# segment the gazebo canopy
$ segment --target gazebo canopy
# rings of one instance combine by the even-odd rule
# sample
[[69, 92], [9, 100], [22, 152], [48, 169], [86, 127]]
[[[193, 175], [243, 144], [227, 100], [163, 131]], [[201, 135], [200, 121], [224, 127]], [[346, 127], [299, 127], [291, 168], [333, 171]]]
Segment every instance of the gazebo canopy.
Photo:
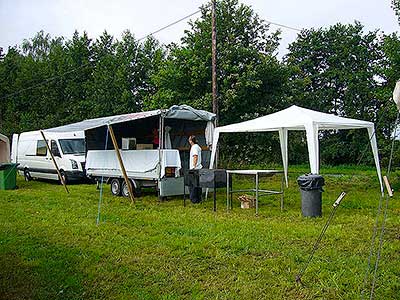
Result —
[[293, 105], [293, 106], [278, 112], [251, 120], [220, 127], [218, 127], [214, 130], [213, 149], [209, 168], [213, 167], [219, 136], [222, 133], [245, 132], [256, 132], [279, 131], [279, 136], [284, 170], [286, 182], [288, 184], [287, 174], [288, 162], [288, 130], [306, 130], [309, 159], [311, 173], [315, 174], [319, 174], [319, 148], [318, 131], [323, 130], [354, 129], [358, 129], [367, 128], [380, 184], [382, 192], [383, 189], [381, 173], [374, 125], [372, 122], [341, 117], [334, 115], [315, 111]]

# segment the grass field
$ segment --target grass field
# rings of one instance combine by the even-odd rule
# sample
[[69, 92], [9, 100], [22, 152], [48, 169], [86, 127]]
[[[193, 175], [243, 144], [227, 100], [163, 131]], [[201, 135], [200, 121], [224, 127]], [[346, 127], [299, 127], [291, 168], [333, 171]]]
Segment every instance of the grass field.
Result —
[[[285, 210], [280, 212], [279, 196], [263, 197], [260, 202], [260, 215], [256, 217], [253, 210], [241, 210], [236, 200], [233, 211], [226, 213], [224, 189], [218, 196], [218, 212], [213, 213], [211, 200], [199, 205], [182, 206], [182, 197], [159, 203], [153, 192], [148, 192], [132, 207], [126, 198], [111, 197], [109, 186], [105, 186], [100, 225], [96, 225], [99, 195], [94, 185], [71, 185], [69, 195], [57, 184], [37, 181], [25, 182], [19, 176], [18, 181], [19, 190], [0, 192], [0, 299], [359, 299], [366, 271], [370, 243], [379, 193], [376, 176], [373, 169], [359, 168], [353, 177], [354, 167], [324, 169], [326, 184], [323, 200], [323, 218], [307, 219], [301, 217], [300, 196], [295, 180], [304, 168], [291, 168], [289, 188], [285, 192]], [[399, 197], [396, 193], [390, 204], [374, 299], [400, 299], [400, 210]], [[313, 244], [327, 220], [332, 204], [342, 190], [349, 194], [344, 200], [303, 278], [305, 288], [295, 284], [294, 278], [307, 259]], [[269, 187], [277, 188], [280, 183], [279, 177], [264, 183]], [[398, 174], [392, 172], [392, 179], [396, 192], [400, 187]], [[237, 185], [248, 186], [251, 182], [239, 177]]]

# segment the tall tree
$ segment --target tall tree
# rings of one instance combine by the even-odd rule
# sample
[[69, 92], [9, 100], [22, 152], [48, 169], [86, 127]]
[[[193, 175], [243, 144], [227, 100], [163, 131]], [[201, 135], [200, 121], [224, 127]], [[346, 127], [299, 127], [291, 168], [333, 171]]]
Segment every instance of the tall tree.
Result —
[[400, 0], [391, 0], [391, 5], [395, 13], [398, 18], [398, 21], [400, 25]]
[[[383, 99], [378, 92], [382, 84], [382, 66], [384, 62], [384, 55], [381, 45], [381, 41], [376, 31], [364, 33], [362, 25], [358, 21], [354, 24], [346, 25], [338, 24], [325, 29], [317, 29], [303, 30], [299, 35], [296, 41], [289, 46], [289, 52], [285, 59], [292, 71], [289, 82], [288, 96], [292, 102], [305, 107], [339, 115], [379, 122], [381, 114], [387, 104], [387, 99]], [[322, 141], [326, 145], [320, 149], [325, 149], [322, 157], [332, 163], [343, 163], [351, 161], [356, 161], [368, 140], [366, 133], [356, 132], [342, 132], [335, 134], [325, 133]]]
[[[283, 106], [281, 100], [282, 86], [286, 79], [286, 70], [275, 57], [279, 39], [279, 32], [270, 32], [269, 27], [249, 6], [240, 3], [236, 0], [221, 0], [216, 3], [217, 27], [217, 75], [221, 124], [233, 122], [269, 112]], [[151, 107], [166, 107], [173, 104], [186, 103], [198, 108], [212, 110], [211, 77], [211, 11], [209, 5], [201, 7], [201, 17], [193, 22], [189, 22], [190, 28], [181, 40], [181, 45], [171, 44], [168, 49], [168, 56], [160, 70], [153, 78], [157, 91], [151, 102], [146, 104]]]

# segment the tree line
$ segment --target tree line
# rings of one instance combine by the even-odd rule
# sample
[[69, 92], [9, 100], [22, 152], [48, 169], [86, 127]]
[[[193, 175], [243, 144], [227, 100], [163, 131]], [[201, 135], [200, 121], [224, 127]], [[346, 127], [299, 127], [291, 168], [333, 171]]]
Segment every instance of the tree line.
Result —
[[[98, 39], [91, 39], [86, 32], [75, 32], [71, 38], [53, 37], [42, 31], [17, 46], [9, 47], [5, 54], [0, 52], [0, 133], [9, 134], [57, 126], [90, 118], [168, 107], [175, 104], [187, 104], [199, 109], [212, 110], [211, 80], [211, 12], [209, 6], [202, 6], [200, 17], [190, 23], [179, 43], [162, 45], [152, 36], [141, 42], [129, 31], [125, 31], [119, 40], [105, 32]], [[377, 126], [378, 142], [382, 158], [389, 157], [390, 138], [394, 128], [397, 110], [390, 99], [400, 69], [400, 40], [397, 33], [388, 35], [378, 30], [366, 31], [361, 23], [339, 24], [324, 28], [303, 29], [289, 46], [287, 54], [280, 60], [277, 55], [281, 32], [273, 29], [248, 6], [233, 0], [218, 0], [217, 5], [217, 30], [218, 94], [221, 125], [242, 121], [278, 111], [293, 104], [346, 117], [357, 118], [374, 122]], [[280, 160], [278, 137], [272, 134], [236, 134], [225, 136], [221, 153], [228, 162], [241, 163], [245, 162], [266, 163]], [[369, 142], [366, 132], [355, 131], [321, 132], [321, 160], [328, 164], [355, 163]], [[291, 162], [305, 162], [307, 152], [303, 133], [291, 133], [289, 137]], [[392, 4], [396, 13], [396, 0]]]

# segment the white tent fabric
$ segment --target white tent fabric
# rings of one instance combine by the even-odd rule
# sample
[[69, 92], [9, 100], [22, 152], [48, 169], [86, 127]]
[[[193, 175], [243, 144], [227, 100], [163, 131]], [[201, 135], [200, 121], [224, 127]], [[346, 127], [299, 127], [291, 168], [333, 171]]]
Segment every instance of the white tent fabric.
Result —
[[0, 135], [0, 163], [6, 163], [10, 162], [10, 146], [9, 139], [5, 136], [1, 134]]
[[311, 173], [315, 174], [319, 174], [319, 150], [318, 131], [323, 130], [354, 129], [359, 129], [366, 128], [368, 132], [377, 172], [382, 192], [383, 187], [377, 145], [374, 126], [372, 122], [346, 118], [330, 114], [318, 112], [293, 105], [293, 106], [278, 112], [251, 120], [220, 127], [217, 127], [214, 131], [213, 145], [210, 164], [211, 169], [214, 164], [218, 141], [221, 133], [246, 132], [258, 132], [277, 131], [279, 134], [283, 165], [286, 183], [288, 186], [288, 130], [305, 130], [307, 139], [308, 150]]

